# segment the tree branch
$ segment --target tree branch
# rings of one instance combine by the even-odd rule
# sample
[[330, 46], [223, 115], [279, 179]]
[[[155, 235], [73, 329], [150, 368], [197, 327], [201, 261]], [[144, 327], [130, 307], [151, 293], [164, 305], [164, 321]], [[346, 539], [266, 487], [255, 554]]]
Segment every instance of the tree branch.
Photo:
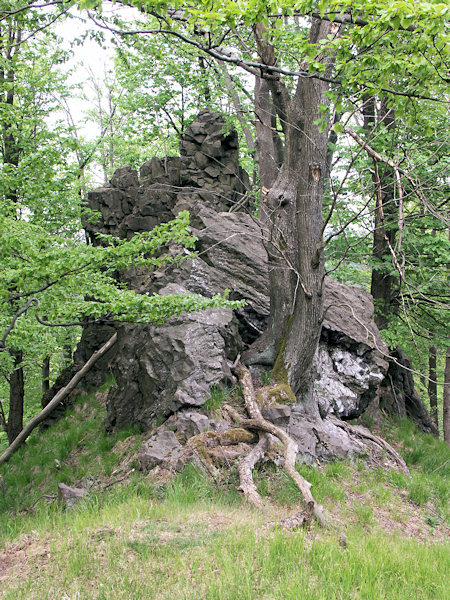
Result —
[[37, 303], [36, 304], [38, 308], [40, 305], [40, 301], [36, 298], [31, 298], [24, 307], [17, 311], [12, 320], [4, 335], [0, 340], [0, 349], [4, 349], [6, 340], [9, 335], [13, 329], [19, 317], [26, 312], [27, 312], [33, 303]]

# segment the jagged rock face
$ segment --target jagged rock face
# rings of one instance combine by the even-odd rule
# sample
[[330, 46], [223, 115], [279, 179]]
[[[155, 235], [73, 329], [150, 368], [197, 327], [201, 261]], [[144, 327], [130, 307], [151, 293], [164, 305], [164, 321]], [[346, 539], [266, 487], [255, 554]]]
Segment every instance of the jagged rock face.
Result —
[[[100, 220], [85, 227], [94, 241], [96, 231], [129, 238], [136, 232], [148, 230], [174, 217], [180, 210], [189, 209], [193, 231], [198, 238], [196, 258], [150, 272], [134, 270], [119, 273], [117, 277], [139, 293], [163, 293], [169, 286], [210, 297], [229, 288], [231, 299], [245, 299], [246, 305], [233, 314], [226, 308], [178, 317], [160, 326], [127, 325], [119, 328], [119, 339], [110, 368], [117, 382], [108, 395], [106, 427], [110, 428], [139, 423], [144, 430], [176, 411], [201, 406], [208, 398], [210, 385], [221, 385], [231, 378], [229, 367], [231, 361], [263, 332], [267, 324], [270, 308], [268, 288], [269, 283], [267, 257], [258, 221], [250, 215], [237, 209], [245, 208], [248, 178], [239, 167], [236, 132], [223, 133], [224, 120], [205, 110], [187, 130], [180, 144], [181, 157], [168, 157], [165, 161], [154, 158], [143, 165], [139, 174], [128, 166], [116, 171], [109, 186], [91, 192], [88, 197], [89, 206], [100, 213]], [[383, 357], [387, 350], [372, 319], [373, 307], [370, 295], [360, 289], [347, 287], [327, 278], [325, 286], [325, 314], [323, 331], [314, 366], [320, 375], [315, 384], [318, 413], [323, 419], [330, 413], [345, 419], [359, 416], [374, 396], [387, 367]], [[294, 429], [302, 411], [299, 407], [289, 413], [286, 409], [280, 419]]]
[[173, 318], [164, 325], [152, 326], [124, 326], [120, 328], [116, 354], [109, 367], [117, 380], [107, 397], [107, 417], [105, 423], [107, 429], [134, 424], [140, 425], [144, 430], [149, 429], [156, 420], [168, 417], [182, 407], [201, 406], [207, 400], [211, 386], [230, 383], [232, 378], [228, 363], [234, 361], [241, 347], [241, 343], [236, 320], [230, 309], [215, 309]]
[[248, 344], [254, 341], [266, 328], [270, 307], [268, 292], [268, 274], [267, 255], [261, 240], [261, 230], [257, 220], [245, 213], [217, 212], [203, 205], [198, 212], [194, 212], [197, 226], [193, 231], [198, 239], [197, 246], [198, 256], [192, 260], [183, 262], [180, 266], [169, 266], [155, 272], [147, 283], [147, 288], [157, 292], [171, 281], [180, 282], [187, 291], [211, 297], [228, 289], [232, 300], [245, 300], [245, 306], [235, 311], [239, 324], [239, 332], [244, 342]]
[[315, 383], [315, 395], [322, 418], [331, 413], [342, 419], [352, 419], [361, 415], [375, 396], [388, 368], [387, 358], [389, 353], [387, 345], [383, 341], [373, 319], [373, 303], [370, 294], [361, 289], [344, 285], [327, 277], [325, 284], [324, 319], [321, 339], [315, 358], [315, 369], [319, 376]]
[[204, 110], [187, 130], [180, 144], [181, 157], [153, 158], [142, 166], [139, 174], [129, 166], [118, 169], [111, 178], [109, 186], [97, 189], [88, 194], [89, 208], [100, 213], [101, 219], [93, 223], [86, 220], [83, 224], [93, 243], [97, 243], [95, 235], [98, 231], [129, 239], [136, 232], [148, 231], [158, 224], [169, 221], [182, 210], [187, 209], [195, 213], [195, 207], [211, 206], [216, 210], [245, 209], [249, 182], [248, 176], [239, 166], [238, 140], [236, 131], [223, 133], [225, 123], [222, 116]]

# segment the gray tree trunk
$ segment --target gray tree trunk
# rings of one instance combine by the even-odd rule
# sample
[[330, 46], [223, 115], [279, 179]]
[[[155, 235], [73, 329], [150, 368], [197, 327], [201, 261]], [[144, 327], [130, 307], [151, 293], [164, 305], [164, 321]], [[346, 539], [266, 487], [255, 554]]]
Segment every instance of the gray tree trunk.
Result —
[[444, 378], [443, 403], [443, 427], [444, 439], [450, 446], [450, 347], [447, 347], [446, 356], [446, 360]]
[[[319, 105], [326, 103], [325, 93], [328, 89], [328, 83], [313, 78], [299, 78], [295, 92], [289, 92], [280, 79], [268, 79], [267, 84], [285, 136], [283, 163], [272, 186], [263, 197], [264, 209], [268, 218], [268, 243], [271, 313], [265, 344], [270, 346], [275, 359], [274, 375], [278, 379], [285, 379], [291, 386], [299, 401], [310, 404], [313, 411], [318, 412], [312, 400], [312, 385], [314, 378], [312, 366], [321, 331], [323, 312], [322, 292], [324, 276], [324, 266], [322, 236], [322, 208], [327, 166], [328, 126], [321, 132], [315, 122], [320, 118]], [[332, 24], [313, 19], [309, 41], [314, 43], [330, 34]], [[264, 30], [256, 29], [259, 54], [267, 63], [274, 60], [271, 47], [263, 41]]]

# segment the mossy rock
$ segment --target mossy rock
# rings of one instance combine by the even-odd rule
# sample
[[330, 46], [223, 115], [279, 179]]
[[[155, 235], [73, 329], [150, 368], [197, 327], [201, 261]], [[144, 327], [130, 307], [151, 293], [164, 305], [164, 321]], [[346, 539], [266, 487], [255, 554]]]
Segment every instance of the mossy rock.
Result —
[[203, 451], [207, 447], [212, 447], [220, 445], [220, 436], [216, 433], [212, 431], [206, 431], [192, 437], [188, 441], [189, 446], [198, 451]]
[[288, 383], [278, 383], [273, 385], [262, 388], [258, 391], [256, 398], [258, 403], [261, 408], [277, 405], [293, 404], [296, 403], [296, 397]]
[[221, 445], [225, 446], [236, 445], [242, 443], [249, 443], [253, 442], [255, 437], [254, 434], [242, 428], [237, 427], [218, 433], [211, 431], [204, 432], [192, 437], [188, 441], [190, 446], [198, 451], [203, 450], [207, 448], [216, 447]]
[[220, 443], [225, 446], [236, 445], [242, 443], [251, 443], [256, 440], [254, 434], [242, 428], [238, 427], [224, 431], [225, 432], [220, 433]]

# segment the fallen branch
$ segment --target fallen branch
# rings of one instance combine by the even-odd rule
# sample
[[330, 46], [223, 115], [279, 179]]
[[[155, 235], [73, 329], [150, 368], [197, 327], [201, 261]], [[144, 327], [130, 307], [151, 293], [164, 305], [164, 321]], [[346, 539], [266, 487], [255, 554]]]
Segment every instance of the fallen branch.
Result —
[[85, 364], [74, 376], [66, 386], [60, 390], [44, 409], [37, 415], [31, 419], [5, 452], [0, 457], [0, 465], [7, 461], [29, 436], [34, 429], [52, 412], [71, 391], [75, 388], [78, 383], [97, 361], [100, 358], [114, 345], [117, 340], [117, 333], [115, 333], [100, 349], [93, 354]]
[[58, 496], [54, 495], [43, 494], [33, 501], [31, 505], [27, 508], [20, 509], [19, 513], [20, 512], [30, 512], [38, 502], [39, 500], [44, 498], [47, 499], [51, 500], [55, 500]]
[[[235, 370], [240, 380], [243, 394], [247, 411], [252, 418], [241, 420], [241, 426], [272, 434], [278, 438], [284, 446], [284, 468], [299, 489], [307, 506], [312, 503], [312, 511], [316, 519], [322, 527], [328, 528], [329, 525], [324, 515], [322, 506], [315, 501], [310, 490], [311, 484], [299, 474], [295, 467], [295, 464], [298, 451], [298, 447], [295, 441], [281, 428], [264, 419], [256, 402], [255, 393], [250, 373], [247, 368], [240, 363], [238, 363]], [[229, 411], [233, 418], [239, 418], [237, 411]]]
[[252, 473], [255, 466], [264, 456], [269, 446], [269, 435], [265, 433], [261, 435], [258, 443], [254, 446], [248, 455], [240, 459], [238, 466], [238, 471], [240, 480], [240, 484], [238, 489], [247, 499], [251, 503], [258, 508], [263, 508], [264, 504], [254, 482]]

